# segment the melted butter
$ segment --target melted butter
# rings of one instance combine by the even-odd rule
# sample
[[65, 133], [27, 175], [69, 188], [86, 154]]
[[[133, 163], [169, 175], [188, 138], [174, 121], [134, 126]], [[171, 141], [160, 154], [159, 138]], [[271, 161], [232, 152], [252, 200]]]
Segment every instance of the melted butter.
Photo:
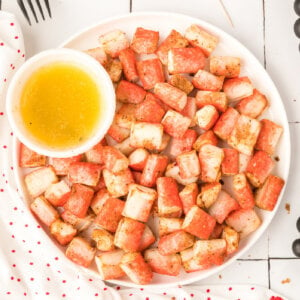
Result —
[[32, 75], [26, 83], [21, 94], [20, 108], [21, 112], [21, 116], [29, 133], [42, 144], [55, 148], [63, 149], [81, 144], [95, 132], [96, 126], [101, 116], [101, 94], [93, 78], [86, 72], [77, 66], [65, 63], [54, 63], [40, 68]]

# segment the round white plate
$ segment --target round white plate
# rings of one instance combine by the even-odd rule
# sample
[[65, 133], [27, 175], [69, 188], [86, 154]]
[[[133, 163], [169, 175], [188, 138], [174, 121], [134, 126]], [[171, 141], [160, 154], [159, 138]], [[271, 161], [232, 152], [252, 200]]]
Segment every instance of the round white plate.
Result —
[[[277, 149], [276, 155], [279, 159], [272, 174], [278, 175], [286, 181], [288, 177], [290, 162], [290, 138], [288, 122], [283, 104], [279, 94], [274, 84], [265, 70], [254, 56], [239, 42], [236, 39], [214, 26], [198, 19], [184, 15], [169, 13], [138, 13], [105, 20], [80, 32], [69, 39], [61, 46], [80, 50], [84, 50], [98, 46], [98, 36], [115, 29], [119, 29], [127, 33], [128, 37], [132, 37], [137, 27], [142, 27], [159, 31], [161, 41], [165, 38], [173, 28], [184, 34], [185, 29], [192, 24], [197, 24], [221, 39], [214, 53], [218, 55], [227, 55], [240, 57], [242, 61], [242, 66], [241, 75], [245, 75], [249, 77], [255, 87], [266, 95], [270, 103], [270, 107], [263, 116], [270, 119], [279, 124], [283, 127], [284, 131]], [[179, 276], [174, 277], [155, 274], [152, 282], [148, 286], [163, 287], [180, 284], [188, 284], [205, 278], [219, 272], [244, 254], [262, 235], [275, 215], [284, 191], [283, 190], [281, 196], [274, 210], [271, 212], [256, 209], [262, 220], [262, 225], [253, 233], [241, 241], [240, 246], [238, 251], [222, 265], [205, 270], [191, 273], [186, 273], [182, 270]], [[16, 176], [18, 187], [24, 197], [26, 205], [29, 207], [28, 196], [23, 183], [24, 171], [18, 167], [18, 142], [16, 142], [14, 148], [14, 165], [16, 172]], [[117, 284], [133, 287], [137, 286], [127, 279], [110, 281]], [[97, 272], [95, 266], [89, 269], [79, 268], [83, 269], [87, 272]], [[66, 264], [71, 263], [66, 257]], [[47, 238], [46, 232], [44, 237]], [[59, 248], [63, 251], [63, 247]]]

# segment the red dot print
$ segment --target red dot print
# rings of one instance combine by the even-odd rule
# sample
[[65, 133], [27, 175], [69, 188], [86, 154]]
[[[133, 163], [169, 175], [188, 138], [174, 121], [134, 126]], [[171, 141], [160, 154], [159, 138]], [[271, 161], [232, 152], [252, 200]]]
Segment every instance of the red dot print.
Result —
[[12, 276], [9, 278], [12, 280], [14, 280], [14, 277]]
[[28, 227], [28, 224], [23, 225], [26, 227]]
[[10, 237], [15, 238], [15, 236], [13, 235]]
[[210, 296], [209, 298], [208, 296], [207, 300], [211, 300]]
[[2, 42], [1, 41], [0, 46], [4, 46], [4, 43]]
[[37, 225], [37, 228], [41, 228], [41, 226], [39, 225]]
[[10, 23], [10, 26], [14, 26], [14, 23]]
[[55, 257], [55, 260], [59, 260], [59, 258], [57, 257]]
[[128, 295], [130, 296], [134, 295], [132, 294], [132, 293]]
[[229, 287], [229, 291], [233, 290], [232, 289], [232, 287]]
[[16, 51], [19, 53], [22, 51], [19, 49]]
[[62, 283], [66, 283], [66, 280], [62, 280]]
[[9, 222], [9, 225], [13, 225], [13, 222]]
[[66, 297], [66, 294], [62, 294], [62, 297]]
[[96, 298], [98, 295], [98, 293], [95, 293]]
[[4, 192], [4, 189], [0, 189], [0, 192]]
[[47, 281], [50, 281], [51, 280], [48, 276], [47, 279]]
[[145, 289], [141, 288], [139, 289], [142, 291]]
[[34, 263], [32, 262], [30, 262], [29, 265], [34, 265]]
[[3, 116], [5, 114], [2, 112], [0, 112], [0, 116]]
[[17, 210], [19, 208], [15, 207], [14, 206], [14, 210]]
[[26, 296], [27, 296], [27, 293], [25, 291], [23, 295]]
[[19, 282], [22, 280], [19, 278], [16, 280]]
[[10, 292], [5, 293], [8, 294], [8, 295], [12, 293]]
[[29, 249], [28, 253], [32, 253], [31, 249], [30, 251]]
[[15, 253], [17, 251], [15, 250], [11, 250], [12, 253]]
[[7, 78], [4, 78], [4, 82], [8, 81], [7, 80]]
[[195, 297], [194, 296], [193, 292], [192, 294], [190, 294], [191, 297]]
[[163, 295], [167, 295], [166, 291], [165, 293], [164, 291]]
[[210, 293], [210, 289], [207, 289], [206, 292], [209, 293]]
[[23, 54], [22, 56], [24, 59], [25, 55], [25, 54]]
[[5, 145], [2, 146], [4, 147], [2, 148], [7, 149], [7, 146]]
[[32, 277], [29, 279], [32, 281], [34, 281], [34, 278]]
[[146, 297], [145, 300], [149, 300], [149, 297]]
[[12, 267], [16, 267], [16, 264], [13, 264]]
[[15, 35], [15, 39], [18, 39], [20, 37], [16, 36]]
[[48, 267], [50, 267], [50, 264], [48, 263], [45, 265]]
[[94, 280], [90, 278], [89, 277], [89, 281], [92, 282]]
[[24, 243], [27, 241], [23, 240], [21, 241]]
[[119, 290], [120, 290], [120, 286], [117, 286], [116, 289]]
[[256, 288], [252, 287], [251, 286], [251, 290], [254, 290]]
[[39, 241], [36, 243], [39, 245], [42, 243]]
[[108, 289], [106, 287], [102, 290], [106, 291]]
[[48, 295], [51, 293], [47, 292], [44, 294]]
[[10, 135], [13, 136], [13, 132], [11, 132]]

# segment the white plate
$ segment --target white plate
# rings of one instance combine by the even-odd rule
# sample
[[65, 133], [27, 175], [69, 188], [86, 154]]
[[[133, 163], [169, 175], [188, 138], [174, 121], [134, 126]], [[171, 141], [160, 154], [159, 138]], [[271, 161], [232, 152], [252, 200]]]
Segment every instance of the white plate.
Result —
[[[154, 12], [156, 13], [140, 13], [123, 16], [105, 20], [80, 32], [65, 42], [61, 47], [66, 47], [80, 50], [84, 50], [98, 46], [98, 36], [114, 29], [120, 29], [126, 32], [130, 38], [137, 27], [142, 27], [159, 31], [161, 40], [173, 29], [183, 33], [187, 27], [193, 24], [197, 24], [213, 34], [219, 37], [220, 41], [214, 54], [237, 56], [242, 59], [242, 66], [241, 75], [248, 75], [254, 86], [265, 94], [270, 102], [270, 107], [263, 117], [268, 118], [281, 125], [284, 129], [284, 133], [280, 141], [276, 154], [281, 159], [277, 162], [273, 173], [281, 177], [286, 181], [288, 177], [290, 162], [290, 139], [289, 128], [285, 110], [279, 94], [274, 84], [264, 69], [256, 58], [237, 40], [221, 30], [210, 24], [195, 18], [179, 14]], [[214, 267], [207, 270], [190, 273], [181, 272], [177, 277], [166, 276], [155, 274], [152, 282], [148, 286], [163, 287], [180, 284], [188, 284], [205, 278], [219, 272], [245, 253], [260, 237], [266, 229], [275, 215], [282, 197], [283, 191], [279, 200], [274, 210], [271, 212], [256, 209], [263, 222], [259, 229], [246, 238], [242, 240], [238, 251], [221, 266]], [[24, 172], [18, 166], [18, 142], [16, 142], [14, 148], [14, 165], [16, 172], [16, 177], [19, 190], [23, 193], [26, 205], [28, 206], [28, 196], [23, 184]], [[110, 281], [117, 284], [133, 287], [138, 286], [125, 279]], [[79, 267], [87, 272], [96, 272], [95, 265], [90, 269], [86, 269]], [[65, 263], [70, 264], [70, 262], [67, 258]], [[47, 238], [46, 232], [44, 237]], [[62, 247], [59, 248], [63, 251]]]

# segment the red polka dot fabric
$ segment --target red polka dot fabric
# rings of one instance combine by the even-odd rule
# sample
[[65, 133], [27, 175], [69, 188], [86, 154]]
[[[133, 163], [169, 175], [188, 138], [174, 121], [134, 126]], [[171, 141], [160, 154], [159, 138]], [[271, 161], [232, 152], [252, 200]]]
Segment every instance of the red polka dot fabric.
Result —
[[14, 16], [0, 10], [0, 242], [0, 300], [13, 299], [102, 299], [162, 300], [171, 299], [198, 299], [213, 300], [236, 299], [259, 300], [284, 299], [264, 288], [244, 286], [205, 286], [181, 287], [150, 290], [146, 288], [130, 289], [118, 286], [109, 287], [96, 276], [92, 276], [66, 259], [63, 253], [50, 239], [26, 207], [16, 188], [12, 154], [14, 135], [9, 126], [5, 110], [5, 95], [9, 81], [15, 72], [25, 60], [25, 55], [23, 39], [19, 25]]

